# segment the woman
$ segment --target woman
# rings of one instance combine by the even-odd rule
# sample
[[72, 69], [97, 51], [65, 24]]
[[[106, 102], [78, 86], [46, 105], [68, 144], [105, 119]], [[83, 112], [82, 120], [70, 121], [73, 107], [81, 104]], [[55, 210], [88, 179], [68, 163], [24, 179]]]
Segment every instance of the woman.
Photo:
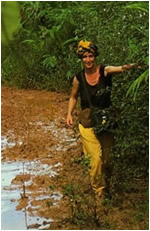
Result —
[[[82, 111], [86, 111], [87, 108], [90, 108], [90, 103], [88, 99], [86, 87], [88, 89], [88, 93], [90, 97], [91, 102], [94, 103], [93, 98], [97, 91], [111, 86], [111, 75], [109, 74], [123, 72], [132, 68], [136, 66], [136, 64], [132, 64], [120, 66], [101, 66], [96, 64], [96, 58], [98, 55], [98, 49], [96, 45], [89, 41], [85, 41], [81, 40], [78, 45], [77, 52], [78, 56], [81, 58], [84, 68], [85, 69], [76, 74], [73, 80], [73, 86], [69, 102], [67, 118], [66, 124], [71, 128], [73, 125], [73, 121], [72, 114], [77, 102], [78, 95], [80, 94], [81, 107]], [[91, 183], [92, 187], [97, 194], [101, 197], [102, 192], [106, 185], [104, 180], [102, 168], [102, 155], [105, 153], [102, 153], [103, 148], [103, 142], [100, 136], [100, 140], [96, 137], [93, 130], [92, 125], [85, 126], [80, 120], [79, 123], [79, 129], [85, 157], [90, 158], [90, 173]], [[111, 105], [110, 96], [110, 92], [102, 96], [98, 102], [96, 102], [96, 106], [102, 109], [107, 108]], [[107, 136], [105, 140], [108, 138], [107, 142], [111, 144], [111, 139]]]

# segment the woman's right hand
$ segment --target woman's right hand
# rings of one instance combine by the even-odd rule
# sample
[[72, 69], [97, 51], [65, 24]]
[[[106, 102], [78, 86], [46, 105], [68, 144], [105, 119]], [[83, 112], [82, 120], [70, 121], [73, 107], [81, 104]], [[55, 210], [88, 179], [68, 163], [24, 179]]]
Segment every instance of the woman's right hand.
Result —
[[70, 114], [66, 116], [68, 117], [67, 118], [66, 123], [68, 127], [72, 128], [73, 126], [73, 119], [71, 114]]

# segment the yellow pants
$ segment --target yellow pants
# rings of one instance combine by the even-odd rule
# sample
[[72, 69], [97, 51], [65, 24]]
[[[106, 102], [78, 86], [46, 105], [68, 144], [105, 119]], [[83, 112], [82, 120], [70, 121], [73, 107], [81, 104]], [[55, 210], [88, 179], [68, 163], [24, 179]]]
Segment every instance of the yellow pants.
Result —
[[81, 137], [81, 139], [83, 147], [83, 151], [86, 158], [90, 158], [90, 175], [92, 188], [97, 192], [101, 191], [104, 188], [105, 184], [103, 175], [102, 170], [102, 148], [101, 144], [94, 134], [93, 128], [84, 128], [80, 123], [79, 125], [79, 129]]

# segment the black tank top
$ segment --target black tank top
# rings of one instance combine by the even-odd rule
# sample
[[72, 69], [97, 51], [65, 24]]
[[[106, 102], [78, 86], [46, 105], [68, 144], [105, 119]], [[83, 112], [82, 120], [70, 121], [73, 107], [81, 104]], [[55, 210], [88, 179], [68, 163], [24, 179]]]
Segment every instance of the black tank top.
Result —
[[79, 82], [79, 83], [80, 102], [82, 110], [90, 107], [87, 97], [87, 95], [83, 85], [82, 78], [84, 78], [85, 80], [86, 86], [88, 90], [90, 97], [92, 105], [101, 109], [108, 108], [111, 104], [111, 99], [110, 99], [112, 83], [112, 76], [110, 75], [109, 74], [106, 78], [104, 75], [104, 66], [101, 66], [100, 69], [100, 73], [99, 71], [100, 76], [99, 81], [96, 85], [92, 86], [89, 84], [88, 83], [86, 79], [85, 76], [85, 71], [84, 69], [77, 73], [76, 76], [76, 77]]

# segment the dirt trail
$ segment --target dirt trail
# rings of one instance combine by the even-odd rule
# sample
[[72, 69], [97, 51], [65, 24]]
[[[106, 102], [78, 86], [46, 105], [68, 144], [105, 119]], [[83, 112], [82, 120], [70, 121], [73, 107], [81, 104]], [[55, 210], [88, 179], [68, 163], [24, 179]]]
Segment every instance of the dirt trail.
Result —
[[[16, 163], [15, 168], [19, 168], [21, 172], [17, 172], [15, 177], [10, 180], [11, 186], [3, 189], [11, 190], [10, 195], [13, 190], [20, 190], [20, 195], [18, 199], [13, 198], [13, 193], [12, 192], [11, 202], [16, 202], [16, 210], [26, 210], [29, 216], [33, 216], [49, 218], [56, 220], [59, 218], [65, 218], [66, 208], [62, 193], [63, 186], [67, 181], [64, 170], [67, 163], [67, 155], [73, 155], [77, 152], [80, 153], [77, 139], [74, 130], [66, 128], [65, 124], [68, 101], [68, 95], [53, 92], [26, 90], [19, 90], [2, 87], [2, 113], [1, 117], [2, 121], [2, 167], [4, 163], [6, 168], [10, 168]], [[41, 228], [38, 222], [39, 217], [36, 222], [26, 228]], [[45, 225], [51, 223], [47, 220], [43, 222]]]
[[[77, 130], [68, 129], [65, 124], [69, 96], [64, 93], [60, 93], [41, 91], [11, 89], [13, 88], [2, 87], [1, 101], [2, 105], [1, 110], [1, 129], [2, 159], [1, 163], [2, 175], [2, 229], [13, 230], [33, 229], [64, 230], [74, 229], [78, 230], [83, 229], [104, 229], [108, 230], [114, 229], [118, 230], [143, 229], [148, 222], [148, 218], [143, 215], [143, 220], [139, 222], [135, 220], [135, 212], [139, 198], [144, 204], [144, 186], [142, 194], [137, 184], [137, 193], [127, 194], [121, 206], [112, 207], [111, 201], [104, 199], [105, 206], [102, 205], [102, 201], [95, 202], [89, 183], [89, 176], [83, 167], [81, 147], [80, 141]], [[76, 189], [76, 195], [71, 187], [74, 183], [80, 187]], [[76, 119], [78, 111], [75, 111], [75, 119]], [[100, 223], [98, 223], [97, 216], [99, 216]], [[64, 196], [70, 193], [71, 197]], [[67, 184], [69, 188], [65, 188]]]

